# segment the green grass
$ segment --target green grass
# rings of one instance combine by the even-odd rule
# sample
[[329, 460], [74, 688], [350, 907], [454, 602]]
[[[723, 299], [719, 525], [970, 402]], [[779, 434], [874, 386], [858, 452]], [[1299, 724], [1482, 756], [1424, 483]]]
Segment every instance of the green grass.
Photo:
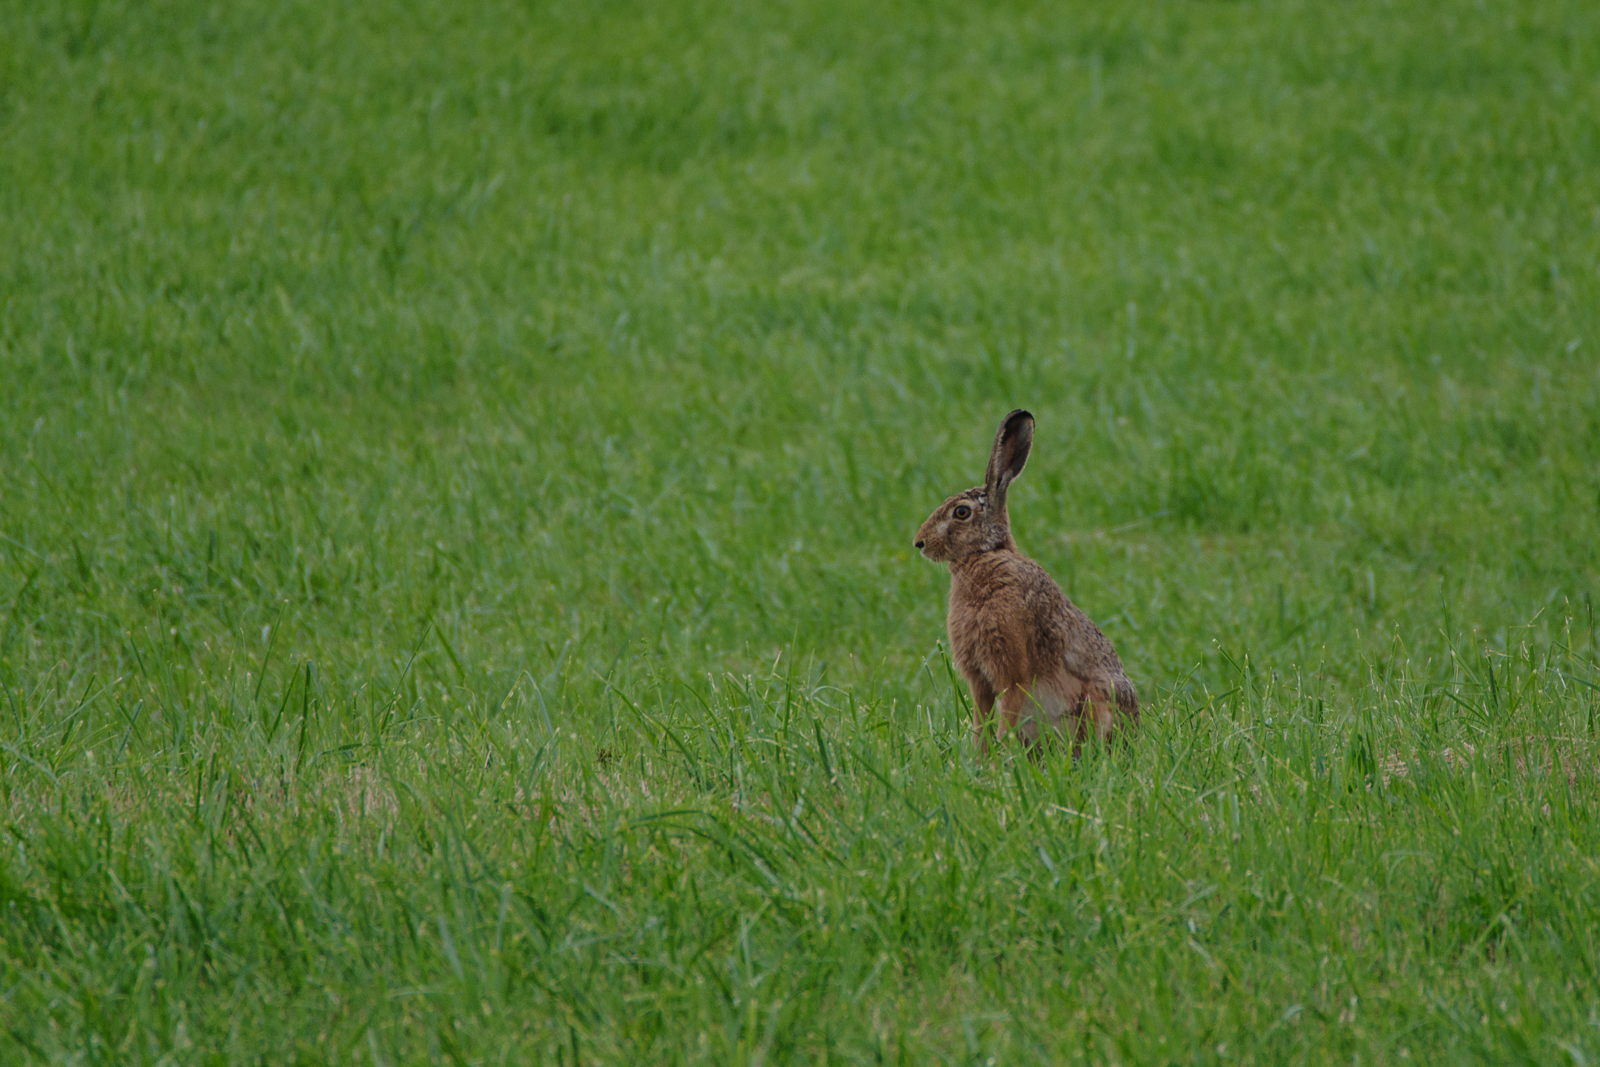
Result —
[[[0, 1059], [8, 1063], [1167, 1063], [1594, 1062], [1600, 1055], [1600, 630], [1600, 8], [1584, 3], [778, 4], [0, 2], [0, 1006]], [[1147, 710], [1135, 744], [1071, 762], [975, 761], [942, 639], [945, 574], [909, 550], [914, 529], [939, 499], [978, 480], [996, 419], [1015, 405], [1037, 413], [1036, 451], [1011, 500], [1018, 538], [1115, 640]]]

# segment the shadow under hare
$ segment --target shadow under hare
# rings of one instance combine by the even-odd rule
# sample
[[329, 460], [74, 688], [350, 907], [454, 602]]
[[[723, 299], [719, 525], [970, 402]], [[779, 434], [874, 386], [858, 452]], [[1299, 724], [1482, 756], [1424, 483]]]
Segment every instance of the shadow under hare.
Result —
[[1067, 740], [1076, 754], [1091, 731], [1101, 743], [1136, 730], [1139, 711], [1135, 692], [1109, 639], [1069, 600], [1045, 570], [1021, 552], [1011, 534], [1006, 505], [1007, 487], [1022, 472], [1032, 446], [1034, 418], [1020, 408], [1005, 416], [997, 433], [983, 484], [948, 498], [928, 517], [916, 534], [915, 546], [929, 560], [949, 564], [951, 576], [948, 616], [949, 643], [956, 663], [969, 684], [974, 702], [974, 734], [983, 753], [987, 755], [994, 704], [1000, 702], [999, 738], [1016, 731], [1032, 756], [1048, 738], [1040, 726]]

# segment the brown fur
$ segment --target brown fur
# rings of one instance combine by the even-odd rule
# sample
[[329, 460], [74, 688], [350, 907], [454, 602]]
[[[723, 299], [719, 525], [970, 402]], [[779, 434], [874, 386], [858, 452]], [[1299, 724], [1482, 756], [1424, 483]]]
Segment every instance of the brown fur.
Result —
[[952, 577], [947, 621], [952, 652], [973, 693], [975, 738], [986, 755], [989, 747], [989, 724], [996, 701], [1000, 704], [999, 737], [1015, 731], [1032, 755], [1044, 739], [1040, 725], [1069, 740], [1075, 754], [1092, 729], [1099, 742], [1135, 731], [1139, 719], [1136, 695], [1109, 640], [1080, 609], [1074, 606], [1044, 569], [1021, 552], [1011, 534], [1006, 506], [1007, 487], [1021, 472], [1031, 450], [1034, 420], [1030, 412], [1015, 410], [1002, 421], [994, 443], [984, 485], [950, 497], [933, 512], [918, 531], [915, 545], [930, 560], [949, 563]]

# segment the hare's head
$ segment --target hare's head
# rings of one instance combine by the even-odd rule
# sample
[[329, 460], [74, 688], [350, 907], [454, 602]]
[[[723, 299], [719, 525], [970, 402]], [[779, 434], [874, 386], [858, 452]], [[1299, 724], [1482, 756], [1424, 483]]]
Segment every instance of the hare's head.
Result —
[[1034, 421], [1031, 413], [1018, 409], [1005, 416], [997, 433], [988, 466], [984, 485], [968, 489], [944, 501], [928, 518], [917, 532], [915, 545], [928, 559], [938, 562], [950, 562], [976, 553], [1016, 547], [1010, 533], [1005, 494], [1010, 484], [1025, 466], [1032, 443]]

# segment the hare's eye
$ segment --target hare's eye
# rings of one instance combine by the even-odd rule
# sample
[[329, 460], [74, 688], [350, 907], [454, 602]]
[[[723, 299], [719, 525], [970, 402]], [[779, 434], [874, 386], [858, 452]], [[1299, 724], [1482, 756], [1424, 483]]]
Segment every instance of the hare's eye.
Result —
[[971, 508], [964, 504], [957, 507], [954, 512], [954, 516], [959, 520], [964, 520], [969, 518], [971, 514]]

